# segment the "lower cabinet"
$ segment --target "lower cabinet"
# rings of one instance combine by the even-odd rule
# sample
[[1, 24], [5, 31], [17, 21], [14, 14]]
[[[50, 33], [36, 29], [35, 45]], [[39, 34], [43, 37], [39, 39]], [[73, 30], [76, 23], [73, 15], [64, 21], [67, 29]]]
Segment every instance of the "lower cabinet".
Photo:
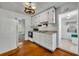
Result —
[[54, 51], [56, 48], [56, 33], [50, 34], [37, 32], [33, 32], [33, 41], [47, 49], [51, 51]]

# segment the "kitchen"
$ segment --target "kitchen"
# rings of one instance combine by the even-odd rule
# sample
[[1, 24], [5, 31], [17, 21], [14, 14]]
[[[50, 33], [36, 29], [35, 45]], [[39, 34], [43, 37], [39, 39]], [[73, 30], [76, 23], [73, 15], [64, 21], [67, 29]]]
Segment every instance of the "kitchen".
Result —
[[[42, 46], [51, 51], [55, 51], [57, 49], [55, 48], [60, 48], [64, 50], [69, 51], [73, 53], [78, 54], [79, 49], [78, 44], [78, 40], [79, 42], [78, 37], [78, 4], [76, 3], [77, 4], [73, 3], [70, 3], [66, 4], [65, 2], [65, 5], [60, 7], [58, 6], [52, 6], [44, 10], [43, 10], [40, 12], [36, 14], [31, 17], [32, 23], [31, 22], [32, 26], [30, 26], [34, 29], [31, 31], [32, 35], [32, 36], [33, 37], [28, 39], [40, 45], [41, 46]], [[68, 21], [70, 25], [66, 26], [64, 25], [65, 23], [63, 22], [67, 19], [63, 20], [65, 19], [63, 17], [67, 18], [72, 20], [73, 21]], [[73, 25], [72, 31], [70, 26], [69, 28], [71, 29], [66, 30], [69, 32], [66, 32], [65, 28], [71, 25]], [[70, 39], [68, 42], [67, 39]], [[76, 27], [74, 30], [75, 25]], [[65, 41], [62, 40], [66, 39], [65, 40]], [[75, 33], [73, 32], [76, 31]], [[74, 22], [73, 20], [74, 18]], [[69, 30], [71, 31], [68, 31]]]
[[[77, 55], [75, 56], [79, 55], [79, 38], [78, 40], [79, 36], [78, 37], [79, 33], [79, 30], [78, 32], [79, 26], [78, 28], [79, 23], [78, 19], [79, 19], [78, 15], [79, 11], [79, 2], [29, 2], [29, 4], [33, 3], [36, 4], [36, 8], [34, 12], [34, 8], [32, 11], [27, 11], [28, 8], [25, 6], [23, 2], [0, 2], [0, 15], [1, 13], [0, 20], [1, 18], [0, 23], [3, 25], [0, 25], [1, 29], [0, 34], [0, 54], [5, 53], [7, 51], [13, 50], [13, 49], [17, 48], [21, 49], [23, 44], [25, 44], [29, 46], [31, 46], [31, 47], [30, 48], [24, 45], [25, 49], [21, 51], [26, 52], [27, 48], [30, 51], [32, 46], [33, 49], [33, 46], [30, 45], [28, 42], [30, 41], [32, 43], [36, 44], [36, 45], [41, 47], [42, 48], [48, 49], [46, 51], [54, 52], [57, 50], [55, 49], [60, 49], [62, 51], [68, 52], [70, 54]], [[34, 53], [33, 55], [35, 54], [36, 56], [41, 55], [41, 53], [37, 55], [37, 54]], [[63, 53], [61, 53], [59, 54], [63, 56]], [[24, 54], [27, 55], [27, 53]], [[28, 54], [32, 55], [29, 53], [28, 53]], [[25, 11], [24, 9], [25, 7]], [[7, 22], [6, 20], [7, 18]], [[39, 51], [41, 51], [40, 49]], [[28, 6], [28, 3], [27, 4]], [[31, 14], [32, 13], [34, 14]], [[11, 31], [8, 31], [9, 30]], [[14, 35], [11, 35], [12, 34]], [[4, 40], [1, 40], [2, 39]], [[5, 46], [2, 46], [3, 45]]]

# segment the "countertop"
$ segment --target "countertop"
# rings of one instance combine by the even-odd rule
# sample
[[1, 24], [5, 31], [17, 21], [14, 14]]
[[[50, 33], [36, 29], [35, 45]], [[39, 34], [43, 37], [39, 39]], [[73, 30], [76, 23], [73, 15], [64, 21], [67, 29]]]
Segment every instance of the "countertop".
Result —
[[57, 31], [32, 31], [35, 32], [41, 33], [48, 34], [52, 35], [53, 33], [57, 33]]

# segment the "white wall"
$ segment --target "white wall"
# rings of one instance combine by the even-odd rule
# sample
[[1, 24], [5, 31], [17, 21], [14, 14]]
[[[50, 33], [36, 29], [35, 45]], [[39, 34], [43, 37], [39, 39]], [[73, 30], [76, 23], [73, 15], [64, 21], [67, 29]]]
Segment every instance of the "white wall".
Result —
[[17, 47], [16, 44], [16, 22], [12, 21], [13, 19], [6, 18], [4, 17], [0, 17], [0, 53], [2, 53], [9, 50], [13, 49]]
[[13, 49], [17, 47], [18, 41], [18, 36], [17, 38], [18, 34], [16, 29], [18, 29], [16, 27], [18, 23], [16, 22], [15, 18], [21, 19], [25, 19], [26, 25], [26, 30], [25, 28], [26, 32], [26, 40], [28, 38], [27, 35], [27, 31], [29, 31], [30, 27], [30, 20], [31, 20], [29, 15], [29, 17], [26, 15], [24, 15], [10, 11], [2, 9], [0, 9], [0, 53], [2, 53]]
[[28, 40], [28, 31], [32, 30], [31, 25], [31, 19], [30, 15], [26, 15], [27, 19], [25, 21], [25, 31], [26, 35], [25, 33], [25, 39]]

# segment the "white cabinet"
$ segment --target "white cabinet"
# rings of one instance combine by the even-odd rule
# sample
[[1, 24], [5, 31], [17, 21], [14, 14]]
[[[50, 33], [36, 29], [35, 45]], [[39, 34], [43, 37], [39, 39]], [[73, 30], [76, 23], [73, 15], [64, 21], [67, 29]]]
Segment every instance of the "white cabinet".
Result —
[[32, 22], [32, 26], [35, 26], [36, 16], [33, 16], [32, 19], [31, 24]]
[[43, 22], [48, 21], [49, 13], [49, 11], [44, 11], [46, 12], [40, 13], [40, 22]]
[[52, 35], [52, 41], [53, 45], [52, 43], [53, 52], [57, 47], [57, 42], [56, 35], [58, 34], [55, 33], [53, 34]]
[[32, 19], [32, 25], [36, 26], [41, 22], [40, 17], [40, 13], [39, 15], [33, 16]]
[[50, 9], [49, 10], [49, 20], [48, 18], [49, 22], [50, 23], [55, 23], [55, 10], [56, 9], [52, 8]]
[[48, 23], [55, 23], [55, 8], [51, 7], [53, 8], [50, 8], [47, 10], [38, 14], [34, 16], [32, 16], [32, 21], [35, 21], [35, 23], [32, 23], [37, 25], [40, 24], [40, 22], [44, 22], [48, 21]]
[[50, 34], [52, 35], [48, 34], [36, 32], [33, 32], [33, 41], [46, 48], [50, 50], [50, 51], [54, 51], [56, 48], [56, 33]]
[[38, 25], [39, 23], [39, 19], [40, 21], [39, 15], [36, 15], [35, 17], [35, 21], [34, 19], [35, 23], [33, 24]]

